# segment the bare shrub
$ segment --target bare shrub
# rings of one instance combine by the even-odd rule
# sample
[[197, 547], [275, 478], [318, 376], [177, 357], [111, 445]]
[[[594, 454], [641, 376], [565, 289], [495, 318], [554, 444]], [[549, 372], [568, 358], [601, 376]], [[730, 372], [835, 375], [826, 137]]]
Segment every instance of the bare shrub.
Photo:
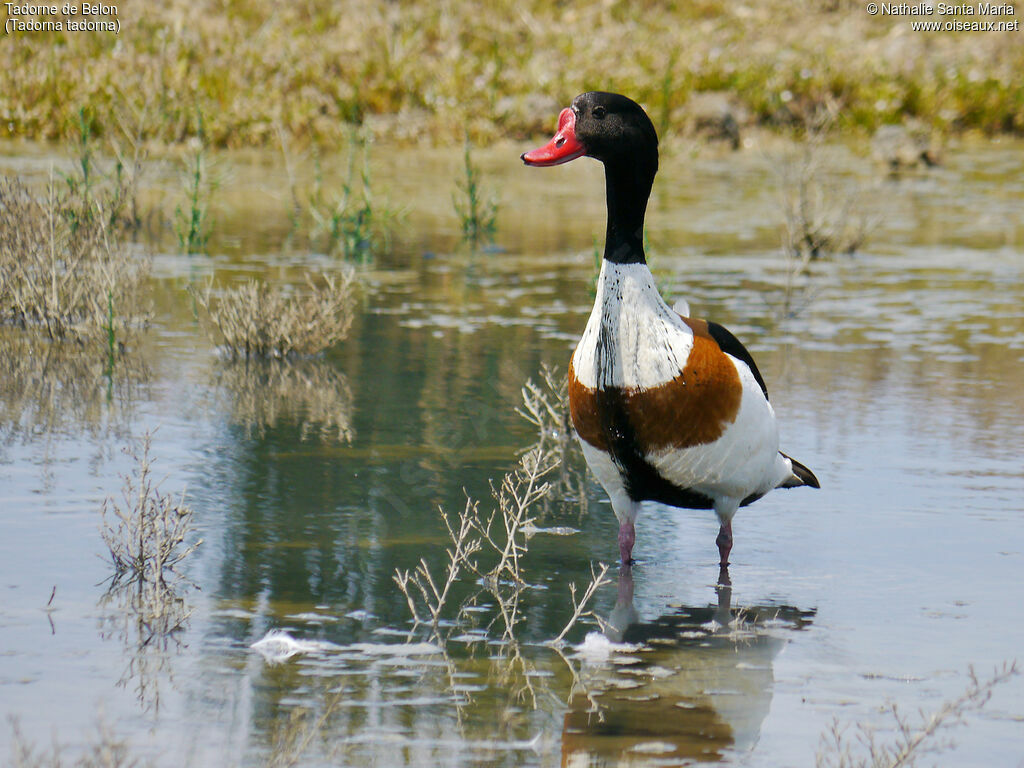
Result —
[[584, 610], [586, 606], [590, 601], [597, 589], [606, 584], [612, 583], [610, 579], [606, 578], [609, 566], [603, 563], [599, 563], [599, 567], [596, 571], [592, 563], [591, 568], [591, 579], [578, 601], [576, 596], [577, 588], [575, 583], [570, 583], [570, 590], [573, 607], [573, 614], [559, 635], [552, 640], [552, 644], [559, 644], [579, 619], [593, 613]]
[[176, 502], [168, 495], [162, 494], [152, 477], [151, 435], [148, 431], [141, 440], [141, 448], [126, 448], [125, 452], [136, 464], [135, 472], [124, 477], [121, 506], [112, 496], [104, 500], [102, 534], [115, 570], [113, 583], [148, 584], [169, 587], [181, 578], [175, 568], [201, 544], [201, 540], [186, 544], [193, 531], [192, 520], [193, 512], [184, 502], [184, 491]]
[[[524, 559], [528, 552], [530, 537], [537, 532], [535, 510], [551, 493], [554, 486], [547, 479], [555, 471], [561, 441], [546, 429], [551, 422], [565, 423], [557, 399], [543, 388], [529, 382], [523, 391], [524, 405], [520, 413], [537, 426], [541, 434], [539, 441], [522, 454], [516, 466], [497, 485], [491, 484], [495, 504], [483, 512], [479, 503], [470, 498], [456, 520], [441, 512], [452, 546], [447, 548], [442, 578], [436, 577], [424, 558], [413, 571], [396, 569], [393, 579], [405, 597], [414, 623], [419, 624], [427, 617], [434, 627], [435, 635], [454, 586], [466, 573], [475, 576], [484, 588], [463, 602], [455, 613], [455, 626], [466, 619], [479, 594], [486, 594], [498, 608], [486, 630], [497, 628], [505, 640], [516, 643], [516, 627], [521, 622], [520, 594], [529, 587], [524, 577]], [[570, 585], [570, 595], [574, 608], [573, 616], [552, 644], [559, 644], [579, 619], [587, 615], [586, 606], [599, 588], [606, 583], [607, 565], [601, 564], [596, 571], [592, 566], [591, 581], [577, 600], [576, 584]], [[550, 369], [545, 369], [546, 387], [556, 392], [556, 378]]]
[[[555, 469], [555, 454], [543, 446], [536, 446], [522, 456], [514, 470], [505, 475], [499, 487], [492, 486], [492, 493], [497, 505], [485, 519], [480, 515], [478, 506], [474, 505], [472, 523], [483, 539], [498, 556], [498, 561], [485, 575], [490, 582], [496, 583], [504, 577], [519, 585], [523, 584], [521, 559], [528, 549], [528, 532], [536, 519], [528, 514], [535, 504], [550, 492], [551, 484], [542, 480]], [[499, 519], [504, 536], [497, 533], [495, 523]]]
[[306, 293], [292, 292], [255, 279], [215, 296], [212, 280], [203, 290], [189, 289], [215, 330], [210, 337], [223, 340], [225, 352], [231, 359], [278, 358], [316, 354], [332, 346], [346, 336], [353, 319], [354, 270], [346, 269], [334, 274], [321, 274], [318, 279], [306, 275]]
[[0, 321], [26, 328], [41, 328], [50, 339], [71, 339], [89, 346], [101, 345], [121, 350], [137, 330], [148, 322], [149, 312], [144, 303], [144, 285], [149, 271], [148, 261], [132, 258], [123, 247], [110, 223], [112, 200], [80, 192], [71, 198], [58, 196], [52, 176], [44, 199], [38, 198], [17, 180], [5, 176], [0, 182]]
[[184, 491], [177, 500], [160, 492], [158, 483], [154, 481], [150, 453], [152, 436], [148, 431], [135, 447], [123, 450], [135, 463], [135, 471], [124, 476], [121, 504], [109, 496], [103, 503], [101, 535], [108, 549], [114, 572], [109, 588], [100, 602], [102, 607], [115, 607], [115, 611], [103, 617], [101, 634], [105, 637], [118, 636], [127, 651], [128, 665], [118, 685], [133, 684], [136, 697], [144, 709], [159, 709], [160, 677], [171, 672], [169, 652], [179, 646], [178, 635], [187, 625], [192, 609], [177, 590], [185, 577], [176, 569], [203, 541], [194, 537], [193, 510], [184, 503]]
[[446, 549], [447, 562], [444, 572], [444, 579], [435, 579], [425, 558], [421, 558], [420, 562], [413, 572], [396, 569], [393, 579], [405, 597], [413, 620], [417, 623], [421, 623], [412, 587], [416, 592], [429, 613], [432, 622], [436, 626], [441, 617], [452, 587], [464, 570], [477, 571], [475, 561], [471, 559], [481, 548], [481, 540], [473, 535], [477, 513], [477, 504], [468, 498], [466, 507], [458, 516], [458, 524], [454, 525], [448, 515], [442, 510], [441, 515], [447, 529], [453, 547]]
[[803, 117], [800, 142], [780, 157], [776, 169], [780, 185], [783, 222], [782, 233], [782, 249], [787, 261], [784, 286], [769, 302], [776, 313], [785, 317], [795, 316], [805, 309], [815, 294], [811, 279], [810, 264], [836, 255], [851, 254], [863, 247], [873, 222], [865, 211], [860, 185], [840, 177], [830, 158], [830, 151], [826, 142], [834, 124], [836, 113], [833, 105], [819, 109]]
[[784, 220], [783, 247], [797, 273], [805, 269], [808, 263], [835, 254], [850, 254], [864, 245], [869, 227], [868, 218], [862, 213], [857, 189], [840, 183], [828, 166], [825, 142], [834, 123], [835, 114], [828, 110], [823, 110], [807, 118], [798, 148], [783, 157], [779, 173], [782, 186]]
[[836, 721], [828, 732], [822, 736], [822, 745], [816, 757], [816, 767], [821, 768], [912, 768], [920, 758], [946, 750], [953, 745], [939, 738], [944, 730], [963, 722], [969, 713], [980, 711], [990, 699], [994, 688], [1019, 673], [1015, 660], [995, 670], [990, 678], [980, 681], [973, 668], [969, 668], [970, 683], [961, 695], [945, 702], [931, 714], [921, 711], [916, 721], [904, 714], [894, 702], [888, 706], [892, 724], [887, 730], [892, 734], [886, 741], [880, 738], [878, 729], [866, 724], [858, 724], [852, 735]]

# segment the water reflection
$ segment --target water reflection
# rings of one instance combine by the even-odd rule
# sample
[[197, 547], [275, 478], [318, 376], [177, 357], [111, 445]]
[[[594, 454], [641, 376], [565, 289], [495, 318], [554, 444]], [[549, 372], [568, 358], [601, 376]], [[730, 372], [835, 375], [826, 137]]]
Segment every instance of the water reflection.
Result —
[[142, 710], [158, 713], [160, 706], [161, 683], [173, 679], [174, 658], [184, 647], [182, 637], [187, 630], [192, 608], [173, 586], [147, 581], [132, 583], [114, 582], [100, 600], [99, 607], [103, 612], [99, 620], [101, 637], [106, 640], [115, 639], [123, 645], [126, 663], [118, 683], [120, 687], [131, 688]]
[[633, 603], [634, 582], [630, 568], [620, 570], [616, 603], [604, 624], [607, 640], [640, 651], [612, 655], [607, 664], [585, 665], [581, 671], [581, 689], [571, 696], [562, 734], [562, 766], [610, 766], [650, 759], [660, 766], [720, 760], [726, 751], [746, 752], [755, 745], [771, 704], [774, 682], [771, 662], [786, 643], [776, 628], [802, 629], [812, 621], [816, 611], [784, 606], [760, 606], [732, 607], [732, 588], [726, 568], [720, 574], [715, 603], [699, 607], [681, 607], [651, 621], [643, 621]]
[[257, 360], [226, 361], [217, 367], [214, 377], [216, 388], [229, 398], [229, 421], [234, 425], [241, 427], [246, 438], [265, 437], [267, 431], [282, 423], [296, 423], [299, 428], [299, 439], [304, 442], [314, 436], [322, 440], [351, 441], [354, 433], [352, 424], [353, 398], [346, 376], [321, 359], [286, 360]]
[[11, 328], [0, 328], [0, 436], [31, 438], [38, 436], [49, 437], [58, 432], [85, 430], [94, 434], [108, 428], [116, 432], [123, 431], [131, 420], [140, 391], [150, 378], [150, 369], [139, 353], [118, 354], [111, 358], [105, 353], [70, 341], [52, 342], [40, 335]]

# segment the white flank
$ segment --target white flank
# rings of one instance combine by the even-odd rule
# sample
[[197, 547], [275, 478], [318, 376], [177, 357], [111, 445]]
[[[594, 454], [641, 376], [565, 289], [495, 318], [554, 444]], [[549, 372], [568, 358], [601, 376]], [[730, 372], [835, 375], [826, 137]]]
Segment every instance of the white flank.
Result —
[[669, 448], [647, 454], [648, 461], [663, 477], [679, 487], [695, 490], [714, 500], [716, 512], [725, 521], [729, 521], [743, 500], [753, 494], [763, 494], [776, 487], [792, 474], [790, 464], [779, 452], [778, 430], [774, 412], [746, 364], [728, 355], [737, 369], [744, 390], [736, 420], [712, 443], [683, 448]]
[[582, 337], [573, 356], [573, 366], [580, 383], [589, 388], [623, 387], [629, 389], [646, 389], [666, 383], [676, 377], [685, 366], [693, 341], [693, 334], [677, 314], [668, 307], [654, 286], [653, 278], [646, 264], [615, 264], [605, 260], [602, 264], [594, 307]]

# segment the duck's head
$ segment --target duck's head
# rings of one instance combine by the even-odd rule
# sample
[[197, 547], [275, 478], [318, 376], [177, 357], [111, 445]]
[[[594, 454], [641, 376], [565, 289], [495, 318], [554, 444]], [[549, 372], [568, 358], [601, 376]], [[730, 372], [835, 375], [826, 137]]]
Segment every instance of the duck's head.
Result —
[[594, 91], [581, 94], [574, 99], [570, 107], [563, 109], [559, 116], [556, 134], [547, 145], [522, 154], [521, 158], [526, 165], [542, 167], [558, 165], [583, 156], [593, 157], [608, 166], [626, 163], [642, 166], [654, 173], [657, 169], [658, 153], [658, 138], [653, 124], [639, 104], [624, 96], [613, 93]]

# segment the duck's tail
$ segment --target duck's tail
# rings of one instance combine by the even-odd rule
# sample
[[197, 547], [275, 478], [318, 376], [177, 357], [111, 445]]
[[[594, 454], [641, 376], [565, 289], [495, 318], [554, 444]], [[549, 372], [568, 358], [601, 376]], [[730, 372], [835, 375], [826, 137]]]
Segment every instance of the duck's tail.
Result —
[[780, 451], [781, 455], [791, 463], [792, 475], [781, 483], [779, 487], [790, 488], [804, 486], [808, 486], [816, 489], [820, 488], [819, 481], [811, 470], [799, 462]]

